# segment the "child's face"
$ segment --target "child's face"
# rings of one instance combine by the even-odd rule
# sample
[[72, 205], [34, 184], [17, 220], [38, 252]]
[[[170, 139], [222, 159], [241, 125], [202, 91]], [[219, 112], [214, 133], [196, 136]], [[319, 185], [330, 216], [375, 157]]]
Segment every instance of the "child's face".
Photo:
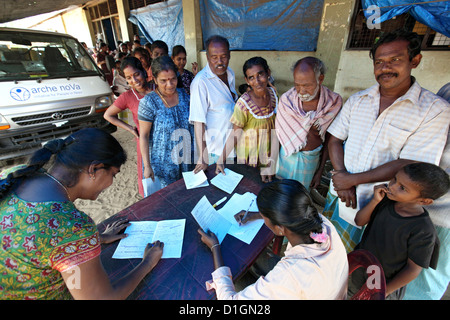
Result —
[[183, 53], [179, 53], [178, 55], [173, 58], [173, 60], [175, 64], [180, 71], [184, 69], [185, 66], [187, 61], [186, 56], [187, 55]]
[[155, 59], [159, 57], [160, 56], [167, 55], [167, 53], [164, 49], [160, 48], [155, 48], [152, 52], [152, 59]]
[[421, 195], [421, 188], [418, 184], [411, 180], [404, 170], [400, 170], [395, 176], [389, 183], [388, 188], [387, 197], [392, 200], [398, 202], [407, 203], [405, 202], [413, 203], [417, 203], [424, 198]]

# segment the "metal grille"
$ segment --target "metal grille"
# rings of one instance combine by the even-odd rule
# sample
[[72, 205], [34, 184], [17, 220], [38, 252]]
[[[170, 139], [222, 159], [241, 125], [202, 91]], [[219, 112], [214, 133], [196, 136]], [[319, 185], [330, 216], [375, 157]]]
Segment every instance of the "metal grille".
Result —
[[450, 50], [450, 39], [441, 34], [436, 32], [427, 26], [417, 21], [408, 13], [403, 14], [381, 23], [380, 29], [369, 29], [367, 26], [367, 21], [364, 14], [361, 1], [356, 1], [356, 5], [352, 21], [347, 49], [370, 49], [382, 34], [390, 32], [401, 28], [415, 32], [422, 37], [422, 49], [443, 50]]
[[24, 126], [39, 124], [51, 122], [59, 120], [65, 120], [82, 116], [90, 114], [91, 106], [85, 106], [87, 107], [76, 108], [70, 109], [39, 114], [27, 116], [17, 117], [11, 118], [17, 125]]

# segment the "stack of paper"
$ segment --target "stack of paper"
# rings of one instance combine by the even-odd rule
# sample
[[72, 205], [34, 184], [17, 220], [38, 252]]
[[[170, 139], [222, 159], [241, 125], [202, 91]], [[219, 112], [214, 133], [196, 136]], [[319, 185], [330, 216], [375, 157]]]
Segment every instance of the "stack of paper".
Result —
[[145, 249], [148, 243], [152, 243], [158, 240], [164, 243], [163, 253], [162, 258], [180, 258], [181, 256], [186, 219], [177, 219], [178, 220], [149, 221], [129, 222], [132, 224], [126, 228], [125, 233], [129, 235], [125, 238], [121, 239], [112, 257], [116, 259], [122, 259], [143, 258]]
[[242, 195], [240, 194], [234, 194], [231, 198], [218, 212], [218, 213], [230, 222], [231, 226], [228, 232], [231, 235], [248, 244], [250, 244], [264, 223], [264, 220], [262, 219], [253, 220], [241, 225], [237, 222], [234, 216], [242, 210], [247, 210], [251, 204], [249, 211], [252, 212], [259, 212], [256, 202], [256, 195], [252, 193], [248, 192]]
[[217, 174], [212, 180], [211, 178], [211, 183], [217, 187], [218, 188], [230, 194], [232, 193], [243, 177], [243, 175], [237, 173], [232, 171], [227, 168], [225, 168], [225, 175], [221, 173]]
[[209, 186], [206, 175], [205, 175], [204, 171], [201, 171], [196, 174], [195, 175], [193, 171], [188, 171], [190, 172], [182, 172], [183, 177], [187, 189], [191, 189], [201, 187]]
[[227, 220], [220, 215], [218, 213], [213, 207], [204, 195], [197, 204], [192, 211], [192, 214], [204, 232], [208, 232], [208, 230], [214, 232], [218, 239], [221, 244], [226, 235], [231, 225]]
[[248, 244], [250, 244], [264, 223], [262, 219], [251, 221], [241, 225], [235, 220], [234, 215], [243, 210], [247, 210], [252, 202], [252, 205], [248, 211], [258, 211], [256, 201], [251, 201], [257, 197], [252, 193], [248, 192], [243, 195], [238, 194], [234, 194], [230, 200], [225, 204], [223, 208], [217, 211], [212, 206], [205, 196], [199, 201], [192, 211], [192, 214], [202, 229], [206, 232], [209, 230], [215, 233], [221, 244], [227, 233]]

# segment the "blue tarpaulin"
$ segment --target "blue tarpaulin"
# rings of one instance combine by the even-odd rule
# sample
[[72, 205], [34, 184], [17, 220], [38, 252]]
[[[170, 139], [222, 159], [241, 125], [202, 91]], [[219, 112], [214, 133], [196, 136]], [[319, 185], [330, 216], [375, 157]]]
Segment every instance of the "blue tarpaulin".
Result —
[[450, 38], [450, 1], [425, 1], [403, 0], [362, 0], [362, 4], [365, 16], [368, 20], [374, 18], [374, 10], [366, 10], [371, 6], [377, 6], [380, 10], [380, 16], [374, 19], [373, 23], [380, 23], [388, 20], [398, 15], [408, 12], [419, 22], [444, 35]]
[[169, 50], [169, 54], [174, 45], [185, 45], [183, 14], [182, 0], [171, 0], [154, 4], [141, 8], [130, 11], [129, 21], [137, 25], [139, 29], [148, 42], [152, 43], [156, 40], [161, 40], [167, 43]]
[[201, 22], [203, 33], [203, 39], [206, 40], [209, 36], [217, 34], [226, 37], [230, 43], [230, 50], [272, 50], [295, 51], [315, 51], [316, 49], [322, 15], [323, 0], [200, 0]]

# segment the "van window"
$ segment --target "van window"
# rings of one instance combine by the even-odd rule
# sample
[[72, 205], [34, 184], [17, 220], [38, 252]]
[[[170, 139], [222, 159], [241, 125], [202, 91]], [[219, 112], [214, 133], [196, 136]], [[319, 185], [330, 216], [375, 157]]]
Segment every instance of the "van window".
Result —
[[59, 78], [76, 77], [94, 75], [101, 75], [100, 71], [84, 48], [79, 42], [72, 38], [59, 35], [30, 33], [26, 32], [14, 32], [0, 31], [0, 81], [25, 80], [43, 78]]

